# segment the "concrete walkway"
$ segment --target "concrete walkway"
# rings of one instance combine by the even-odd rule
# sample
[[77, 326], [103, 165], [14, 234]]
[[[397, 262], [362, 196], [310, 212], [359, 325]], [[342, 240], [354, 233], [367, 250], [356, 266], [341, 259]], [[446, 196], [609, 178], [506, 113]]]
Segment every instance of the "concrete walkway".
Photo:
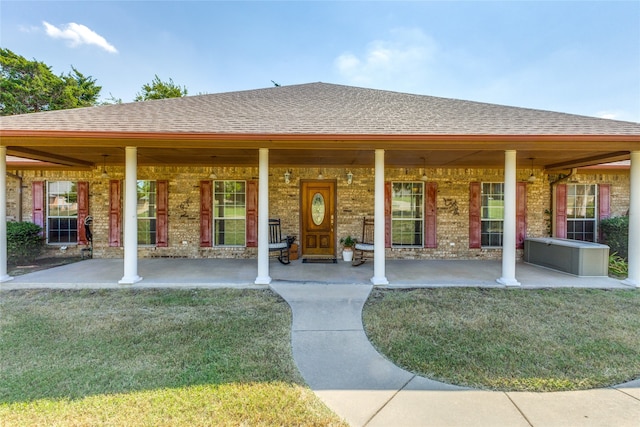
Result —
[[372, 285], [293, 284], [280, 282], [271, 285], [290, 305], [293, 311], [292, 342], [294, 359], [305, 380], [326, 405], [354, 426], [625, 426], [640, 427], [640, 380], [611, 388], [571, 392], [544, 393], [479, 391], [457, 387], [420, 377], [399, 368], [380, 355], [372, 346], [365, 335], [361, 319], [362, 308], [371, 290]]
[[[364, 333], [361, 316], [363, 306], [371, 290], [372, 264], [366, 264], [353, 269], [348, 263], [328, 264], [302, 264], [299, 260], [286, 267], [273, 260], [270, 264], [271, 287], [288, 301], [293, 311], [292, 344], [294, 359], [307, 383], [328, 406], [354, 426], [631, 426], [640, 427], [640, 380], [615, 387], [588, 391], [549, 393], [509, 393], [473, 390], [456, 387], [416, 376], [393, 365], [374, 349]], [[117, 285], [123, 273], [123, 259], [94, 259], [23, 275], [0, 285], [0, 290], [44, 288], [56, 289], [105, 288], [126, 288], [267, 287], [253, 284], [257, 271], [255, 260], [159, 259], [139, 260], [139, 274], [145, 279], [134, 285]], [[463, 286], [500, 287], [494, 280], [500, 275], [500, 263], [493, 261], [415, 261], [389, 260], [387, 264], [387, 275], [392, 287], [414, 287]], [[583, 287], [607, 289], [634, 289], [610, 278], [579, 278], [518, 262], [515, 275], [525, 289], [556, 287]]]

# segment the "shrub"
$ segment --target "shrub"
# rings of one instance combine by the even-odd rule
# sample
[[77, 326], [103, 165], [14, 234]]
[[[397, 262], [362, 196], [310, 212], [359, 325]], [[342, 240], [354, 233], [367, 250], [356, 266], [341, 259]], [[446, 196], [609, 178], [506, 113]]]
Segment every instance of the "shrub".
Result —
[[607, 218], [600, 221], [600, 226], [603, 238], [603, 242], [610, 247], [610, 253], [616, 253], [622, 258], [626, 260], [628, 259], [628, 239], [629, 217], [626, 216], [619, 217]]
[[28, 222], [7, 222], [7, 255], [9, 264], [15, 264], [27, 262], [33, 262], [42, 252], [44, 244], [43, 238], [41, 234], [42, 228], [35, 224]]
[[609, 274], [618, 277], [624, 278], [628, 276], [628, 264], [623, 258], [619, 256], [615, 253], [610, 254], [609, 259], [609, 266], [608, 270]]

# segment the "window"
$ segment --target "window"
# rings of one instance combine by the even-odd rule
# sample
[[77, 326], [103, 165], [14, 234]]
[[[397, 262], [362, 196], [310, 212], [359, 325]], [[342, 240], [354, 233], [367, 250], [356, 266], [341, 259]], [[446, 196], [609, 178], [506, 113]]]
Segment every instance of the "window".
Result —
[[567, 189], [567, 238], [577, 240], [594, 242], [596, 235], [597, 190], [597, 186], [592, 184], [568, 184]]
[[214, 181], [214, 188], [213, 208], [214, 212], [214, 246], [237, 246], [241, 247], [246, 245], [246, 181]]
[[482, 183], [481, 206], [481, 246], [492, 247], [502, 247], [504, 211], [504, 183]]
[[406, 246], [422, 247], [424, 234], [424, 184], [421, 182], [392, 182], [392, 189], [391, 240], [393, 247]]
[[47, 220], [46, 224], [47, 242], [53, 244], [77, 243], [78, 235], [78, 226], [77, 222], [78, 214], [78, 204], [77, 183], [70, 181], [54, 181], [47, 184]]
[[156, 181], [141, 180], [137, 182], [137, 211], [138, 241], [138, 245], [156, 245], [156, 230], [157, 221], [156, 214], [157, 210], [156, 201]]

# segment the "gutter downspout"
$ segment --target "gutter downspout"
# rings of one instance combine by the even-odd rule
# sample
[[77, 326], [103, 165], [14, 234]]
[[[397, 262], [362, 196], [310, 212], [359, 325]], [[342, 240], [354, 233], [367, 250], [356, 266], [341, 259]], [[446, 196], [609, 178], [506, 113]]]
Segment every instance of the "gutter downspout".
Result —
[[22, 222], [23, 216], [23, 177], [19, 175], [8, 172], [6, 172], [6, 176], [11, 177], [18, 180], [19, 182], [19, 188], [18, 197], [19, 195], [18, 204], [18, 219], [17, 217], [18, 222]]
[[557, 184], [566, 180], [567, 180], [573, 176], [577, 175], [577, 168], [572, 168], [569, 174], [567, 175], [560, 174], [560, 177], [554, 181], [550, 182], [551, 187], [555, 186]]

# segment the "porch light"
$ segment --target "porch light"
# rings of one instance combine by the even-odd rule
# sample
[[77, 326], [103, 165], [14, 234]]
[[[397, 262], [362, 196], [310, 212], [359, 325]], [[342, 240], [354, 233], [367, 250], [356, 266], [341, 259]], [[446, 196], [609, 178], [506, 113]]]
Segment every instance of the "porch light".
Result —
[[103, 167], [101, 175], [101, 178], [105, 179], [109, 178], [109, 176], [106, 170], [106, 157], [108, 157], [108, 155], [107, 154], [103, 154]]
[[426, 161], [425, 157], [420, 158], [423, 160], [423, 173], [420, 179], [425, 182], [429, 179], [428, 178], [426, 174]]
[[323, 176], [322, 171], [323, 170], [319, 169], [319, 173], [317, 179], [321, 180], [324, 179], [324, 174]]
[[531, 183], [535, 182], [536, 180], [536, 178], [533, 171], [533, 166], [534, 158], [529, 158], [530, 161], [531, 159], [531, 172], [529, 177], [528, 178], [528, 182]]
[[349, 170], [346, 175], [347, 179], [347, 184], [350, 185], [352, 184], [353, 180], [353, 173]]
[[290, 170], [286, 170], [284, 174], [284, 182], [289, 185], [291, 176], [291, 172]]

